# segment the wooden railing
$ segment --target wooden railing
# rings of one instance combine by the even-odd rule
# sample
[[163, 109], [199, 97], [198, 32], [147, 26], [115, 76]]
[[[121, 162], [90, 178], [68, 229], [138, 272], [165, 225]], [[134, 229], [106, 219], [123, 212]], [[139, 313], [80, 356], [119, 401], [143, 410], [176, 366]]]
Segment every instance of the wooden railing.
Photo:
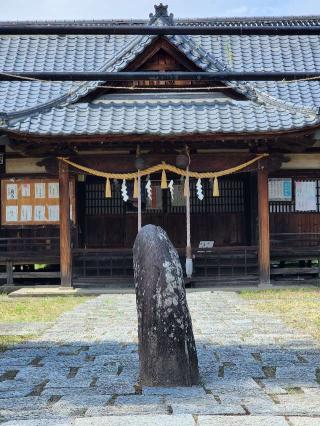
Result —
[[73, 273], [75, 278], [79, 277], [83, 278], [94, 277], [125, 277], [133, 275], [132, 251], [128, 249], [75, 249], [73, 252]]
[[[206, 281], [211, 280], [221, 280], [238, 282], [242, 279], [248, 281], [257, 279], [257, 247], [216, 247], [210, 250], [204, 249], [194, 249], [192, 254], [194, 261], [194, 276], [196, 280]], [[73, 267], [74, 279], [77, 284], [82, 283], [87, 284], [100, 282], [106, 282], [110, 279], [115, 281], [119, 280], [132, 280], [133, 274], [132, 255], [132, 251], [128, 249], [109, 250], [97, 249], [75, 249], [73, 252]], [[185, 249], [178, 249], [178, 251], [183, 269], [185, 262]]]
[[289, 247], [294, 247], [292, 248], [298, 247], [302, 248], [309, 247], [320, 247], [320, 233], [303, 232], [305, 233], [271, 233], [270, 236], [271, 248], [278, 249], [276, 248], [281, 248], [281, 249]]
[[[54, 278], [58, 279], [60, 277], [59, 266], [59, 237], [25, 237], [19, 238], [17, 237], [11, 238], [0, 238], [0, 269], [0, 279], [5, 280], [6, 284], [10, 286], [14, 284], [15, 279], [35, 279], [39, 278], [43, 279]], [[51, 265], [41, 270], [36, 270], [35, 264], [40, 264]]]
[[23, 254], [30, 256], [34, 255], [38, 256], [39, 253], [46, 253], [51, 251], [53, 253], [59, 251], [59, 237], [13, 237], [15, 238], [10, 237], [8, 238], [0, 238], [0, 258], [6, 253], [15, 256], [19, 256]]
[[320, 233], [273, 233], [270, 235], [271, 245], [271, 275], [274, 277], [280, 277], [282, 278], [295, 276], [299, 278], [301, 276], [320, 277]]
[[234, 247], [215, 247], [211, 249], [197, 249], [193, 250], [194, 264], [194, 274], [197, 280], [214, 278], [216, 280], [230, 284], [236, 284], [242, 279], [247, 282], [257, 280], [258, 267], [257, 248], [256, 246], [240, 246]]

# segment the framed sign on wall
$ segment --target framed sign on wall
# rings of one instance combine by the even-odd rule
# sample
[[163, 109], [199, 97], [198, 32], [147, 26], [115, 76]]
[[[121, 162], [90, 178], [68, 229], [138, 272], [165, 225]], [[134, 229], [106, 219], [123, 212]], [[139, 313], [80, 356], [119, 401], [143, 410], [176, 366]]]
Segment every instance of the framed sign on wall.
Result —
[[[1, 182], [1, 225], [32, 225], [59, 224], [59, 182], [55, 179], [48, 179], [25, 178], [21, 179], [3, 179]], [[70, 182], [70, 216], [71, 220], [75, 221], [75, 183], [72, 179]]]
[[316, 181], [295, 181], [295, 205], [296, 211], [304, 212], [311, 211], [317, 211], [317, 190]]
[[293, 192], [292, 189], [292, 179], [290, 178], [270, 178], [268, 182], [269, 194], [269, 201], [292, 201]]

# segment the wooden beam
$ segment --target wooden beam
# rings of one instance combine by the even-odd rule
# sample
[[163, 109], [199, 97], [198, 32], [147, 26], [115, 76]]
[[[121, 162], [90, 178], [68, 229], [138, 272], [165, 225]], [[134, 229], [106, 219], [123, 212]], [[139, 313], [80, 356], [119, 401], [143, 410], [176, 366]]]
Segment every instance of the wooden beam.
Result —
[[220, 133], [202, 133], [171, 135], [159, 135], [143, 134], [139, 135], [135, 134], [126, 135], [122, 134], [88, 135], [33, 135], [26, 133], [6, 132], [14, 144], [18, 141], [36, 141], [42, 144], [48, 144], [53, 143], [60, 147], [65, 144], [75, 144], [88, 143], [92, 144], [96, 143], [101, 148], [104, 142], [109, 144], [122, 142], [128, 144], [146, 142], [158, 142], [168, 143], [172, 141], [176, 143], [180, 141], [186, 143], [207, 141], [213, 143], [223, 142], [225, 147], [227, 140], [238, 144], [241, 141], [247, 144], [251, 141], [273, 140], [276, 138], [285, 138], [287, 141], [292, 138], [304, 137], [312, 139], [314, 131], [320, 128], [318, 124], [314, 126], [297, 130], [270, 132]]
[[71, 242], [70, 219], [70, 206], [69, 173], [69, 166], [59, 159], [59, 184], [60, 206], [60, 262], [61, 282], [61, 286], [70, 287], [72, 286], [72, 261]]
[[260, 286], [266, 286], [270, 285], [270, 242], [269, 219], [269, 208], [268, 185], [268, 170], [265, 166], [263, 162], [259, 162], [258, 169], [258, 182], [257, 186], [258, 198], [258, 212], [259, 234], [259, 266], [260, 282]]

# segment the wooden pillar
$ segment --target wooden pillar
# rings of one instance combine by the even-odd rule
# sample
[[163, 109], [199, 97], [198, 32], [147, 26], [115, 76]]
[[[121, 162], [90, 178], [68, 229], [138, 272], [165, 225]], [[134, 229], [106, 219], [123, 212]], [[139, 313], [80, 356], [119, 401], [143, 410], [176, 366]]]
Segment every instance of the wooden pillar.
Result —
[[[190, 207], [190, 182], [189, 175], [187, 175], [186, 180], [186, 186], [185, 195], [184, 193], [186, 200], [186, 234], [187, 238], [186, 247], [186, 272], [187, 278], [191, 278], [192, 277], [193, 269], [192, 252], [191, 241], [191, 228]], [[189, 171], [189, 167], [188, 166], [187, 171]]]
[[139, 172], [138, 174], [138, 233], [141, 229], [142, 225], [142, 213], [141, 196], [141, 178]]
[[68, 287], [72, 287], [72, 260], [71, 241], [70, 218], [70, 197], [69, 174], [69, 165], [59, 159], [59, 185], [60, 207], [60, 272], [61, 286]]
[[269, 220], [269, 207], [268, 184], [268, 171], [261, 161], [258, 166], [257, 193], [258, 191], [258, 211], [259, 233], [259, 267], [260, 279], [259, 286], [266, 286], [270, 285], [270, 243]]

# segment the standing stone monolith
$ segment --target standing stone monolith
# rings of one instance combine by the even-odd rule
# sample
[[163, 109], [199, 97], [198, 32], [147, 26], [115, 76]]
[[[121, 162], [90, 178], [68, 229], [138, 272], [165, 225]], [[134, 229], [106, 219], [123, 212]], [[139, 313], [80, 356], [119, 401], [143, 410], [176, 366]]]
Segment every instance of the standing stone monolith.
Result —
[[193, 333], [191, 319], [188, 308], [181, 264], [176, 250], [163, 229], [152, 225], [147, 225], [142, 228], [138, 234], [133, 248], [134, 273], [138, 318], [139, 355], [140, 367], [140, 384], [146, 386], [191, 386], [199, 383], [199, 377], [197, 353]]

